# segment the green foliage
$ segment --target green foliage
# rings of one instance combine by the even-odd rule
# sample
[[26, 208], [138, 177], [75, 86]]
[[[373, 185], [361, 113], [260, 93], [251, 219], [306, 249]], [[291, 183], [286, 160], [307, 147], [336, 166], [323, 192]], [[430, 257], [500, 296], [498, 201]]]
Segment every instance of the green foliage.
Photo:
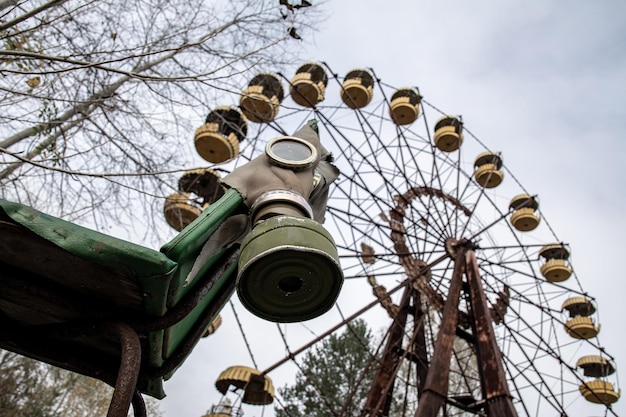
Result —
[[[20, 416], [37, 417], [106, 417], [113, 390], [103, 382], [67, 371], [11, 352], [0, 350], [0, 417], [16, 417]], [[158, 402], [153, 399], [147, 399], [146, 404], [149, 416], [154, 417], [162, 416], [162, 412], [158, 408]]]
[[44, 417], [57, 415], [57, 404], [62, 391], [66, 388], [64, 382], [64, 375], [60, 369], [52, 368], [34, 360], [22, 357], [16, 354], [0, 350], [0, 417], [20, 416]]
[[[367, 396], [375, 370], [375, 358], [373, 358], [373, 335], [364, 320], [357, 320], [350, 323], [345, 331], [340, 335], [333, 334], [321, 342], [320, 346], [307, 352], [302, 361], [293, 386], [286, 386], [278, 390], [284, 409], [276, 407], [277, 417], [296, 417], [300, 416], [319, 417], [333, 415], [333, 411], [344, 416], [357, 416]], [[346, 409], [342, 410], [346, 403]]]

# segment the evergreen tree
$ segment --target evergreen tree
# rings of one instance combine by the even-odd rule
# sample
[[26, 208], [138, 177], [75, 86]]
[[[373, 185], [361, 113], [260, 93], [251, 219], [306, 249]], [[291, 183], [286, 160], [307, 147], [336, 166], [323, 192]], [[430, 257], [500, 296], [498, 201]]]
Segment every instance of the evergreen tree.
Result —
[[302, 361], [293, 386], [287, 386], [277, 389], [281, 399], [282, 407], [276, 409], [277, 417], [326, 417], [330, 415], [358, 416], [371, 384], [376, 365], [373, 336], [364, 320], [352, 321], [341, 335], [333, 334], [321, 342], [320, 346], [307, 352]]
[[[73, 417], [103, 417], [107, 415], [113, 389], [103, 382], [55, 367], [8, 351], [0, 350], [0, 417], [16, 417], [20, 416], [37, 417], [54, 417], [58, 416]], [[148, 415], [152, 417], [162, 416], [157, 400], [152, 398], [145, 398]]]

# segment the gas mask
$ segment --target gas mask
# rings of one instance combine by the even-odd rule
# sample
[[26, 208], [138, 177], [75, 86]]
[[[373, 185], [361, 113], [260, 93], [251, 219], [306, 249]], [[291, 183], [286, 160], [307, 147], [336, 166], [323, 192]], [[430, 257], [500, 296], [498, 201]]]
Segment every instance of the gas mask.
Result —
[[315, 120], [310, 122], [292, 136], [280, 136], [267, 142], [265, 153], [236, 169], [222, 180], [223, 185], [238, 190], [250, 212], [251, 230], [242, 241], [239, 259], [237, 283], [237, 293], [243, 305], [257, 316], [275, 322], [293, 322], [311, 319], [328, 311], [336, 300], [343, 282], [343, 276], [336, 247], [332, 237], [322, 226], [327, 203], [329, 186], [339, 175], [338, 169], [333, 165], [331, 156], [320, 143]]

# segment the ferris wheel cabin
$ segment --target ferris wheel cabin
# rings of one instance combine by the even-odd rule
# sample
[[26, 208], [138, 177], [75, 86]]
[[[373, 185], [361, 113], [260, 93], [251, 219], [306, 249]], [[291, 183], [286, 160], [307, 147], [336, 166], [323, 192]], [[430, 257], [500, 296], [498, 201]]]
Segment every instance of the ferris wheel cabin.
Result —
[[281, 83], [276, 76], [266, 73], [262, 73], [252, 78], [247, 88], [242, 91], [240, 98], [240, 105], [243, 112], [246, 117], [253, 122], [258, 123], [268, 123], [274, 120], [278, 113], [280, 105], [284, 98], [284, 91]]
[[578, 296], [566, 299], [562, 305], [562, 310], [567, 310], [569, 314], [570, 318], [564, 325], [566, 332], [572, 337], [576, 339], [590, 339], [596, 336], [600, 330], [600, 325], [595, 325], [591, 315], [595, 314], [596, 308], [592, 301], [582, 296]]
[[513, 227], [519, 231], [524, 231], [524, 232], [533, 230], [540, 224], [540, 216], [536, 212], [539, 206], [539, 204], [536, 198], [527, 194], [521, 194], [516, 196], [510, 201], [509, 208], [513, 211], [510, 217], [510, 222], [513, 226]]
[[437, 148], [444, 152], [452, 152], [459, 149], [464, 139], [462, 132], [463, 123], [459, 118], [452, 116], [445, 116], [436, 121], [435, 128], [434, 141]]
[[221, 373], [215, 383], [217, 389], [221, 394], [226, 394], [231, 386], [237, 389], [243, 390], [242, 402], [247, 404], [258, 405], [263, 405], [272, 404], [274, 397], [274, 387], [272, 381], [267, 375], [263, 375], [260, 370], [244, 366], [231, 366]]
[[412, 123], [419, 117], [419, 107], [421, 102], [421, 98], [414, 89], [408, 88], [403, 88], [395, 91], [391, 98], [390, 107], [390, 115], [393, 121], [398, 125], [407, 125]]
[[551, 244], [545, 246], [539, 251], [539, 256], [545, 258], [545, 263], [541, 265], [540, 269], [541, 273], [548, 282], [562, 282], [568, 279], [572, 273], [572, 269], [568, 264], [569, 252], [563, 244]]
[[302, 106], [311, 108], [325, 99], [325, 91], [328, 81], [328, 77], [325, 71], [320, 65], [313, 63], [307, 63], [298, 68], [295, 75], [290, 82], [290, 93], [293, 100], [298, 104]]
[[224, 195], [225, 189], [219, 182], [220, 176], [215, 171], [208, 169], [188, 170], [179, 180], [177, 192], [167, 197], [164, 204], [164, 213], [167, 223], [177, 231], [181, 231], [188, 225], [196, 219], [208, 205], [216, 201]]
[[199, 155], [208, 162], [215, 163], [222, 163], [239, 156], [239, 143], [246, 138], [247, 130], [247, 122], [246, 118], [237, 108], [228, 106], [221, 106], [211, 111], [208, 115], [204, 124], [197, 129], [194, 136], [194, 141], [195, 147]]
[[502, 183], [505, 174], [501, 171], [502, 165], [502, 160], [501, 156], [495, 153], [487, 151], [479, 154], [475, 160], [474, 165], [475, 168], [474, 175], [475, 180], [482, 186], [486, 188], [492, 188], [496, 187]]
[[342, 100], [345, 105], [352, 109], [359, 109], [368, 105], [373, 97], [373, 90], [374, 80], [371, 74], [367, 71], [363, 69], [354, 69], [347, 73], [342, 84], [341, 95]]

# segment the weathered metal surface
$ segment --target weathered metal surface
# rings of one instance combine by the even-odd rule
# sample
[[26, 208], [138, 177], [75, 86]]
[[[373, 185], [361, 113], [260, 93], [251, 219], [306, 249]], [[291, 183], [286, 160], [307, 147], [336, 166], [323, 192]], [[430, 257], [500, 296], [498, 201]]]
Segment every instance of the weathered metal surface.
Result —
[[426, 298], [432, 307], [440, 311], [443, 307], [444, 302], [442, 296], [433, 289], [428, 283], [430, 276], [430, 271], [424, 267], [423, 262], [413, 257], [406, 243], [406, 228], [404, 225], [405, 213], [407, 205], [415, 198], [419, 190], [412, 189], [403, 195], [395, 198], [397, 205], [390, 212], [391, 239], [394, 243], [394, 251], [398, 255], [399, 261], [404, 268], [407, 278], [411, 280], [416, 289], [420, 291]]
[[[471, 211], [460, 203], [457, 199], [437, 189], [430, 187], [413, 187], [405, 193], [394, 197], [396, 205], [389, 213], [390, 219], [384, 214], [383, 219], [389, 223], [391, 230], [390, 236], [396, 253], [408, 279], [412, 281], [412, 285], [422, 296], [423, 300], [427, 301], [431, 308], [441, 312], [445, 302], [444, 297], [431, 286], [429, 282], [432, 276], [430, 269], [424, 261], [412, 256], [406, 242], [406, 228], [404, 224], [406, 209], [414, 199], [425, 195], [438, 198], [450, 204], [456, 209], [468, 216], [471, 215]], [[449, 242], [445, 242], [450, 252], [441, 258], [432, 263], [437, 263], [448, 256], [454, 258], [456, 248], [459, 242], [453, 239]], [[457, 311], [462, 324], [469, 321], [465, 312]]]
[[438, 332], [433, 355], [424, 387], [415, 415], [417, 417], [433, 417], [437, 415], [440, 408], [447, 396], [450, 362], [458, 319], [458, 307], [463, 281], [463, 274], [465, 269], [464, 252], [459, 250], [456, 256], [454, 269], [447, 298], [443, 310], [442, 321]]
[[426, 337], [424, 325], [424, 320], [426, 313], [422, 310], [421, 293], [415, 292], [413, 299], [412, 312], [414, 316], [414, 326], [413, 330], [414, 334], [414, 340], [411, 347], [412, 347], [415, 357], [416, 369], [418, 380], [417, 379], [418, 398], [421, 398], [424, 388], [428, 373], [428, 355], [426, 341]]
[[104, 327], [105, 332], [110, 334], [114, 338], [118, 338], [121, 346], [120, 359], [120, 364], [114, 390], [107, 414], [107, 417], [126, 417], [135, 392], [141, 361], [141, 347], [138, 335], [130, 326], [122, 323], [111, 323]]
[[406, 324], [409, 304], [413, 290], [408, 284], [404, 290], [397, 314], [391, 326], [384, 351], [363, 409], [360, 416], [379, 416], [388, 415], [391, 398], [393, 391], [393, 385], [400, 357], [399, 353], [402, 346], [402, 341]]
[[476, 338], [477, 355], [484, 399], [486, 403], [485, 407], [487, 416], [492, 417], [516, 417], [517, 415], [512, 403], [510, 392], [507, 385], [506, 377], [499, 348], [497, 344], [491, 318], [491, 314], [483, 288], [476, 258], [473, 251], [468, 251], [466, 255], [466, 271], [470, 292], [470, 302], [474, 317], [473, 325], [475, 330]]

